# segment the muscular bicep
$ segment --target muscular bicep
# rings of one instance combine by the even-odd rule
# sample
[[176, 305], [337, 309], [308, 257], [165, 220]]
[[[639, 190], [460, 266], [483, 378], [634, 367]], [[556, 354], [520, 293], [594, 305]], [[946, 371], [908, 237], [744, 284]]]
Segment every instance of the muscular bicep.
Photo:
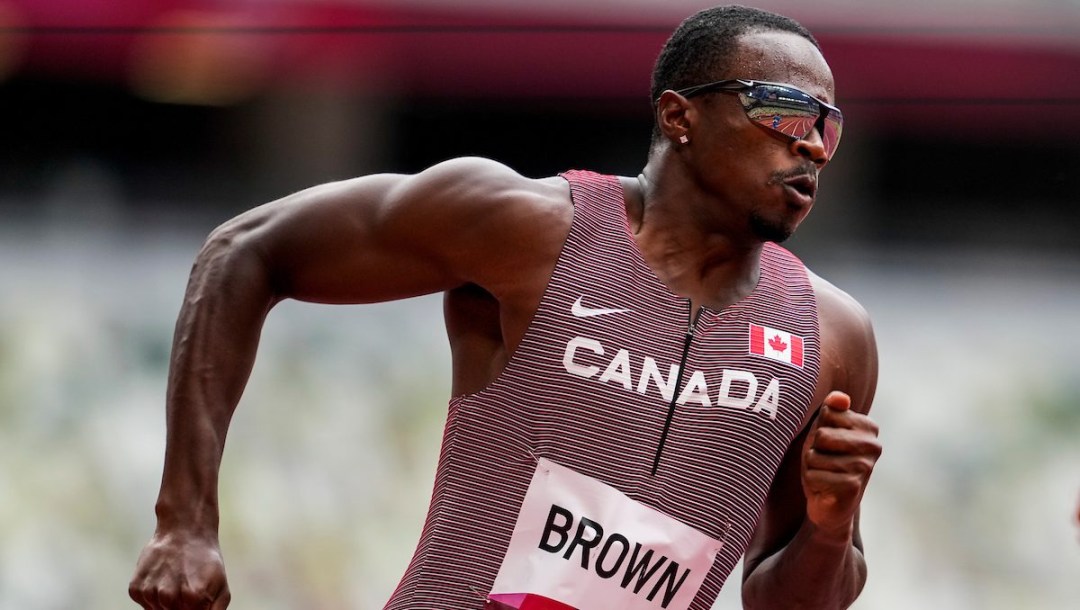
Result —
[[276, 293], [281, 297], [328, 303], [360, 303], [390, 300], [446, 290], [467, 283], [498, 284], [503, 265], [526, 252], [525, 248], [509, 249], [506, 245], [516, 238], [540, 198], [530, 190], [529, 181], [493, 163], [480, 160], [463, 160], [434, 167], [417, 175], [375, 175], [314, 187], [252, 210], [224, 226], [247, 239], [264, 260]]
[[[265, 261], [275, 290], [280, 296], [318, 302], [343, 303], [370, 302], [410, 296], [441, 290], [452, 285], [455, 280], [438, 258], [438, 244], [424, 244], [418, 235], [426, 230], [422, 222], [407, 230], [402, 228], [402, 218], [421, 205], [400, 204], [391, 199], [394, 189], [416, 178], [407, 176], [377, 175], [314, 187], [257, 208], [236, 219], [237, 228], [253, 245]], [[418, 243], [426, 247], [419, 250], [411, 246]]]

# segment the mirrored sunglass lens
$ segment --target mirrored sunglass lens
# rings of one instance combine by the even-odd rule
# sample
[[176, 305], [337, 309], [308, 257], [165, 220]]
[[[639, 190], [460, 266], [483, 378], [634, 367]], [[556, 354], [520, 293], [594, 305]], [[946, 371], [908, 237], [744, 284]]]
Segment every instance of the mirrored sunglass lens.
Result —
[[746, 115], [753, 122], [789, 137], [799, 138], [809, 133], [818, 118], [818, 113], [811, 111], [809, 107], [801, 108], [795, 108], [770, 104], [761, 104], [756, 100], [751, 100], [753, 104], [743, 104]]
[[817, 116], [803, 113], [794, 113], [787, 109], [771, 109], [774, 111], [758, 118], [752, 117], [758, 123], [794, 139], [802, 138], [813, 129]]
[[[806, 138], [818, 123], [822, 106], [816, 99], [799, 90], [783, 86], [758, 84], [739, 95], [747, 115], [754, 122], [794, 139]], [[827, 157], [831, 158], [837, 147], [842, 129], [842, 115], [837, 110], [829, 110], [824, 122], [824, 133], [821, 134]]]
[[823, 143], [826, 150], [827, 157], [831, 158], [835, 152], [838, 146], [842, 132], [842, 117], [836, 111], [830, 111], [824, 122], [824, 132], [822, 136]]
[[744, 109], [751, 120], [763, 126], [793, 138], [802, 138], [812, 129], [819, 115], [817, 103], [800, 92], [782, 87], [763, 85], [757, 85], [741, 95]]

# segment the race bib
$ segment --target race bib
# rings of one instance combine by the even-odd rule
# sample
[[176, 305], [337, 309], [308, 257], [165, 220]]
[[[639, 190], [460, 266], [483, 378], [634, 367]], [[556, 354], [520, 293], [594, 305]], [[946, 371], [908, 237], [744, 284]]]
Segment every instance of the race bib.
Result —
[[635, 501], [614, 488], [545, 459], [540, 459], [519, 513], [506, 555], [495, 580], [485, 608], [492, 610], [596, 610], [611, 608], [622, 610], [686, 610], [697, 593], [723, 543], [656, 510]]

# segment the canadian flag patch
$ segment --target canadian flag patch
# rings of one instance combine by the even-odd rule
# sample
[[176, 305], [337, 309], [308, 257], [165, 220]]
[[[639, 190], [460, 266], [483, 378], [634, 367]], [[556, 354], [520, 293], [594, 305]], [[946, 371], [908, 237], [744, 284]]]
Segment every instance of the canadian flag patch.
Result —
[[803, 337], [772, 328], [751, 323], [749, 327], [749, 353], [790, 364], [801, 368], [803, 364], [803, 353], [804, 341]]

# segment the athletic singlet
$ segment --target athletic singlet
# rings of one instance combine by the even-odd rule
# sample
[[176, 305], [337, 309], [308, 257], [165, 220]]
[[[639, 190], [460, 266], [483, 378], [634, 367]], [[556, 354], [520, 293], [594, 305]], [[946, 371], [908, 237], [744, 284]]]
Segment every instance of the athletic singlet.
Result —
[[689, 301], [672, 293], [646, 265], [629, 228], [621, 185], [616, 177], [571, 170], [562, 176], [570, 183], [574, 212], [571, 229], [536, 313], [520, 345], [500, 376], [481, 392], [451, 399], [430, 507], [414, 557], [386, 607], [393, 609], [481, 609], [500, 569], [522, 502], [541, 457], [602, 483], [723, 543], [690, 609], [707, 610], [748, 545], [773, 478], [813, 396], [819, 368], [819, 338], [816, 300], [804, 265], [784, 248], [768, 242], [762, 252], [759, 283], [748, 297], [721, 310], [702, 309], [688, 341], [691, 314]]

